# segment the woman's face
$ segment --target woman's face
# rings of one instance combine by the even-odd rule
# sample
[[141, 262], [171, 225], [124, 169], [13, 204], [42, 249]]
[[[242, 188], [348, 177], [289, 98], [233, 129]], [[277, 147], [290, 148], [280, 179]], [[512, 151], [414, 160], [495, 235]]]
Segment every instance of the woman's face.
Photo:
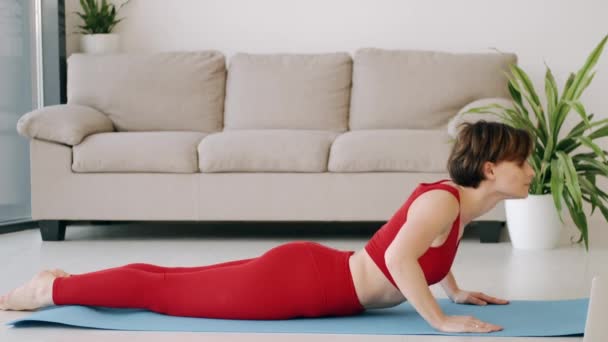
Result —
[[506, 198], [514, 199], [517, 198], [527, 198], [529, 188], [535, 173], [530, 164], [526, 161], [522, 162], [512, 161], [503, 161], [491, 166], [493, 178], [494, 178], [496, 190]]

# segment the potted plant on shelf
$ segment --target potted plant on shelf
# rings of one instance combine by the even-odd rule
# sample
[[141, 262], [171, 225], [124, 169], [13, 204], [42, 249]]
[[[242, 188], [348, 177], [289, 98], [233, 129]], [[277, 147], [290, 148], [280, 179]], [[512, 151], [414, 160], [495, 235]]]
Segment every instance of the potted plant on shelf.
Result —
[[[471, 109], [467, 113], [491, 114], [499, 117], [502, 122], [531, 132], [535, 140], [535, 146], [529, 161], [536, 174], [530, 186], [528, 198], [522, 199], [510, 199], [505, 201], [508, 231], [514, 248], [531, 249], [542, 249], [553, 248], [558, 245], [563, 224], [562, 209], [567, 208], [574, 223], [580, 232], [577, 242], [583, 242], [587, 251], [589, 247], [588, 222], [583, 207], [583, 202], [591, 203], [591, 215], [598, 207], [605, 219], [608, 220], [608, 194], [597, 186], [597, 177], [608, 176], [607, 151], [603, 150], [595, 143], [597, 139], [608, 136], [608, 119], [593, 120], [594, 114], [588, 113], [580, 99], [583, 92], [590, 84], [595, 74], [593, 69], [601, 55], [608, 38], [606, 35], [588, 57], [585, 63], [578, 72], [570, 74], [560, 95], [555, 79], [549, 67], [546, 68], [545, 85], [546, 105], [542, 104], [538, 94], [525, 71], [516, 65], [510, 66], [508, 86], [511, 97], [511, 107], [498, 104], [492, 104]], [[577, 113], [581, 120], [568, 132], [562, 135], [562, 130], [565, 119], [572, 112]], [[578, 147], [584, 147], [587, 151], [580, 151]]]
[[119, 10], [131, 0], [128, 0], [117, 8], [114, 4], [110, 4], [105, 0], [100, 1], [96, 0], [80, 0], [80, 4], [83, 12], [75, 12], [83, 20], [83, 24], [78, 26], [81, 30], [81, 52], [94, 54], [119, 52], [120, 48], [120, 38], [118, 34], [112, 33], [113, 28], [123, 19], [117, 19], [117, 15]]

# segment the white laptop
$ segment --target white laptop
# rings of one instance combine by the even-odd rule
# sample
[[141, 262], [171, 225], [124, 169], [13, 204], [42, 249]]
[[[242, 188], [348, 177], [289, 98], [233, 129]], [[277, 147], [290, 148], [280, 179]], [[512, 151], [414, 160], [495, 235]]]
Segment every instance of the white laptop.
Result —
[[608, 341], [608, 277], [604, 276], [595, 276], [592, 281], [591, 291], [585, 328], [583, 342], [603, 342]]

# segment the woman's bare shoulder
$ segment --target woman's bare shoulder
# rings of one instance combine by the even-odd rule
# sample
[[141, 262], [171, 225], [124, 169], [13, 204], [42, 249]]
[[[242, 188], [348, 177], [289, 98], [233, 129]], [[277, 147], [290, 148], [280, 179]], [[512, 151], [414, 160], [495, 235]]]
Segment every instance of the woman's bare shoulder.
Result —
[[455, 219], [459, 212], [460, 208], [460, 203], [458, 198], [453, 194], [440, 188], [428, 190], [416, 197], [409, 207], [407, 216], [409, 221], [411, 216], [422, 217], [426, 217], [430, 218], [435, 217], [435, 219], [442, 217], [447, 220]]

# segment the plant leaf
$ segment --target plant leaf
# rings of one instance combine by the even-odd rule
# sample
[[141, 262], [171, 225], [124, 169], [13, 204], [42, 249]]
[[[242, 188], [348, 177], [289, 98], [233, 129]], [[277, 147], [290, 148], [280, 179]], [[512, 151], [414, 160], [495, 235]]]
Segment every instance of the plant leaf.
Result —
[[[79, 0], [84, 12], [79, 17], [83, 20], [84, 32], [87, 33], [111, 33], [112, 29], [123, 19], [116, 20], [117, 11], [116, 6], [107, 0]], [[121, 8], [131, 0], [128, 0], [119, 7]]]
[[529, 77], [525, 71], [518, 66], [519, 65], [513, 64], [515, 65], [511, 65], [511, 71], [513, 75], [517, 80], [521, 82], [525, 91], [530, 95], [532, 101], [531, 102], [539, 107], [541, 105], [540, 100]]
[[580, 101], [567, 101], [570, 106], [575, 109], [575, 110], [583, 120], [584, 122], [587, 126], [587, 128], [590, 127], [590, 123], [589, 118], [584, 108], [584, 107]]
[[[582, 135], [586, 129], [595, 125], [597, 125], [597, 122], [591, 123], [590, 123], [589, 127], [586, 125], [585, 121], [581, 121], [571, 129], [563, 140], [558, 143], [558, 150], [562, 141], [569, 139], [573, 137]], [[590, 114], [589, 117], [590, 122], [593, 119], [594, 115], [595, 114]], [[608, 119], [606, 119], [607, 121], [608, 123]]]
[[562, 95], [560, 99], [560, 101], [568, 100], [566, 97], [567, 94], [572, 86], [573, 82], [574, 84], [575, 75], [574, 73], [570, 73], [568, 78], [564, 86], [564, 88], [562, 91]]
[[600, 210], [606, 221], [608, 221], [608, 208], [603, 204], [604, 203], [600, 201], [595, 204], [600, 208]]
[[594, 77], [596, 73], [597, 72], [593, 72], [592, 74], [586, 77], [585, 78], [582, 83], [581, 87], [580, 87], [578, 92], [574, 94], [574, 98], [577, 99], [583, 94], [581, 93], [585, 91], [590, 84]]
[[593, 140], [597, 139], [598, 138], [608, 136], [608, 124], [598, 129], [591, 133], [588, 137]]
[[128, 0], [126, 1], [120, 5], [118, 9], [120, 10], [123, 6], [127, 5], [131, 0]]
[[588, 57], [582, 68], [578, 71], [572, 84], [566, 95], [566, 99], [570, 100], [574, 100], [579, 99], [574, 97], [573, 95], [583, 93], [578, 88], [583, 84], [583, 80], [587, 77], [592, 68], [596, 65], [598, 60], [602, 53], [605, 44], [608, 39], [608, 35], [606, 35], [594, 49]]
[[561, 167], [563, 167], [564, 176], [565, 182], [565, 186], [568, 190], [572, 196], [574, 203], [578, 208], [582, 207], [582, 196], [575, 167], [574, 166], [571, 157], [561, 151], [557, 151], [556, 154], [561, 163]]
[[608, 165], [597, 160], [593, 158], [583, 156], [577, 159], [579, 160], [579, 161], [588, 163], [590, 167], [591, 166], [592, 166], [599, 171], [605, 176], [608, 176]]
[[511, 71], [515, 80], [519, 82], [523, 85], [523, 90], [522, 94], [532, 109], [536, 117], [539, 126], [546, 128], [546, 122], [541, 102], [528, 75], [517, 65], [511, 65]]
[[521, 92], [516, 84], [517, 82], [511, 75], [507, 74], [507, 76], [509, 80], [508, 84], [508, 88], [512, 98], [515, 105], [516, 110], [521, 114], [527, 116], [525, 117], [529, 117], [529, 114], [523, 103], [522, 98]]
[[523, 107], [521, 92], [516, 88], [511, 80], [509, 80], [508, 85], [508, 89], [514, 101], [519, 105]]
[[97, 15], [98, 11], [98, 6], [95, 0], [88, 0], [88, 7], [89, 5], [91, 15], [93, 16]]
[[[581, 177], [581, 185], [584, 193], [589, 195], [589, 199], [587, 201], [592, 204], [591, 216], [598, 206], [604, 215], [604, 212], [608, 213], [605, 209], [606, 209], [602, 201], [602, 198], [598, 195], [599, 193], [594, 181], [592, 182], [584, 177]], [[608, 217], [605, 218], [608, 220]]]
[[581, 233], [581, 235], [578, 242], [584, 241], [586, 250], [588, 251], [588, 227], [586, 217], [584, 213], [580, 208], [575, 205], [570, 197], [570, 193], [566, 192], [564, 196], [564, 200], [569, 211], [570, 215], [574, 222], [577, 227]]
[[558, 212], [559, 219], [563, 224], [563, 219], [561, 214], [562, 208], [562, 201], [564, 181], [563, 170], [560, 166], [559, 162], [556, 158], [551, 161], [551, 170], [552, 172], [550, 185], [553, 199]]
[[605, 154], [603, 150], [596, 144], [590, 139], [587, 137], [582, 136], [578, 138], [582, 143], [584, 145], [592, 149], [596, 155], [597, 156], [601, 158], [604, 162], [608, 162]]
[[89, 13], [90, 11], [90, 10], [87, 3], [83, 0], [80, 0], [80, 4], [82, 9], [83, 9], [85, 15]]
[[556, 82], [550, 68], [546, 65], [545, 85], [545, 89], [547, 100], [547, 113], [553, 113], [558, 103], [558, 98], [559, 96], [557, 87]]
[[[579, 180], [581, 185], [581, 189], [583, 194], [583, 199], [592, 204], [592, 207], [591, 214], [593, 214], [595, 210], [596, 206], [596, 202], [600, 200], [597, 194], [594, 190], [595, 190], [595, 186], [585, 177], [580, 177]], [[585, 194], [589, 195], [589, 197], [584, 196]]]

